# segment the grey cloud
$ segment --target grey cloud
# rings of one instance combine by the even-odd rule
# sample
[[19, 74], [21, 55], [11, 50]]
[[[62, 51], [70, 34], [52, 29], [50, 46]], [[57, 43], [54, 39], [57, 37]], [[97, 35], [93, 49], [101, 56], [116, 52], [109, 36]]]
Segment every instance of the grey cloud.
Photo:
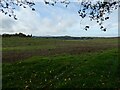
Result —
[[15, 25], [15, 21], [12, 19], [10, 19], [10, 18], [6, 16], [2, 16], [1, 20], [0, 18], [1, 21], [0, 26], [0, 30], [2, 30], [2, 32], [13, 32], [13, 26]]

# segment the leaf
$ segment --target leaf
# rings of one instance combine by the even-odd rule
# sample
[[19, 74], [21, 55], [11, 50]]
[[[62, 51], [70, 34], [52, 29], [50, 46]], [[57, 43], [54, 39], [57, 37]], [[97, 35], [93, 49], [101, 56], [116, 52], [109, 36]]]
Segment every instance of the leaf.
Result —
[[87, 28], [89, 28], [89, 26], [84, 27]]
[[103, 31], [106, 31], [106, 28], [104, 28]]
[[105, 20], [109, 19], [109, 17], [106, 17]]
[[100, 29], [103, 29], [103, 26], [101, 26]]
[[45, 4], [49, 4], [49, 2], [45, 1]]
[[35, 11], [34, 7], [33, 9], [32, 7], [32, 11]]

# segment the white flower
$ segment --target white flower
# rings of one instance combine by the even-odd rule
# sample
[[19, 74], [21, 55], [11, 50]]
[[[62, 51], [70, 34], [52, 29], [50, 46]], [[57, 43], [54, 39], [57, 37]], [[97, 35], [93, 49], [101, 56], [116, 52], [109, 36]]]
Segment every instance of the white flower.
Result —
[[30, 82], [31, 84], [31, 80], [30, 78]]
[[68, 78], [68, 80], [71, 80], [71, 78]]
[[103, 86], [105, 83], [102, 83]]
[[30, 86], [26, 85], [25, 88], [26, 89]]
[[52, 86], [52, 85], [53, 84], [49, 85]]
[[45, 79], [45, 83], [47, 80], [48, 79]]
[[85, 84], [82, 85], [85, 86]]

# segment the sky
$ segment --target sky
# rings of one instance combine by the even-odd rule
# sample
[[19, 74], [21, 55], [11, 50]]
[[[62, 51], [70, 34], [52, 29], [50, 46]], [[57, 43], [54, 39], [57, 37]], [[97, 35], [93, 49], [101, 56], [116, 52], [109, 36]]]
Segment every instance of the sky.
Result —
[[[31, 8], [27, 8], [25, 9], [21, 7], [22, 8], [18, 8], [15, 10], [15, 14], [17, 15], [18, 20], [14, 20], [13, 18], [8, 17], [8, 16], [1, 13], [0, 12], [0, 17], [3, 17], [1, 18], [0, 19], [0, 34], [7, 33], [17, 33], [21, 32], [27, 34], [31, 34], [34, 36], [67, 36], [84, 37], [84, 36], [91, 37], [114, 37], [118, 36], [118, 10], [114, 11], [110, 16], [110, 19], [106, 21], [105, 21], [103, 25], [107, 28], [107, 31], [105, 32], [100, 30], [99, 28], [100, 28], [98, 24], [94, 21], [90, 21], [88, 17], [84, 18], [86, 19], [81, 19], [78, 14], [77, 12], [79, 9], [79, 3], [75, 2], [71, 2], [69, 6], [66, 8], [63, 4], [59, 4], [59, 3], [54, 6], [46, 5], [42, 2], [36, 2], [36, 5], [33, 7], [37, 10], [36, 11], [32, 11]], [[84, 27], [87, 25], [91, 26], [89, 27], [91, 28], [87, 31], [84, 30]]]

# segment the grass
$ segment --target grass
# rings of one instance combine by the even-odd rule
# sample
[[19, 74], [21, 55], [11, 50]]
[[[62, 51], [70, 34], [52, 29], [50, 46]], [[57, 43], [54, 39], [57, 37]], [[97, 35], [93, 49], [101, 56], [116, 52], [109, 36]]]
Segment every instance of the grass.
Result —
[[46, 89], [51, 88], [67, 88], [65, 87], [72, 88], [112, 88], [119, 87], [120, 81], [119, 82], [120, 79], [118, 73], [117, 74], [118, 70], [119, 62], [117, 56], [118, 58], [118, 53], [116, 49], [112, 50], [108, 50], [104, 52], [100, 53], [89, 54], [77, 55], [66, 55], [47, 57], [40, 57], [38, 56], [32, 57], [24, 61], [21, 61], [10, 64], [11, 63], [5, 64], [3, 64], [3, 88], [19, 88], [23, 89], [27, 88], [31, 89], [38, 88], [42, 88]]
[[55, 55], [60, 54], [58, 55], [65, 53], [74, 55], [75, 54], [79, 54], [87, 52], [96, 52], [112, 48], [116, 48], [118, 45], [118, 39], [114, 38], [108, 39], [101, 39], [85, 40], [67, 40], [53, 39], [49, 39], [33, 38], [25, 38], [11, 37], [9, 38], [2, 38], [2, 50], [3, 56], [2, 61], [5, 62], [12, 62], [20, 60], [23, 60], [33, 56], [46, 56]]
[[[118, 56], [119, 56], [117, 44], [117, 39], [106, 39], [84, 40], [86, 41], [78, 40], [69, 40], [43, 39], [39, 39], [29, 38], [28, 40], [24, 38], [13, 38], [15, 39], [9, 38], [3, 38], [3, 62], [2, 67], [3, 73], [2, 71], [3, 82], [2, 80], [3, 89], [13, 88], [20, 89], [28, 89], [33, 90], [37, 88], [49, 89], [56, 88], [120, 88], [120, 72], [120, 62]], [[19, 47], [26, 47], [21, 50], [15, 49]], [[29, 47], [27, 50], [28, 42], [31, 46], [29, 50]], [[36, 46], [38, 46], [41, 48], [35, 48], [34, 45], [36, 42]], [[16, 60], [11, 62], [9, 61], [13, 59], [15, 59]], [[18, 39], [21, 43], [21, 45], [19, 45]], [[40, 47], [44, 45], [44, 49]], [[8, 48], [13, 48], [14, 50], [10, 49]], [[29, 56], [27, 57], [23, 57], [27, 55]], [[49, 47], [49, 46], [49, 45], [53, 47]], [[13, 47], [16, 46], [15, 48]], [[4, 49], [7, 48], [6, 50]]]
[[75, 47], [82, 46], [91, 46], [92, 44], [92, 47], [97, 45], [96, 44], [99, 46], [100, 45], [106, 45], [104, 44], [109, 45], [113, 44], [112, 45], [117, 43], [118, 41], [118, 40], [113, 38], [111, 39], [102, 39], [86, 40], [65, 40], [55, 39], [51, 39], [35, 38], [27, 38], [11, 37], [7, 38], [9, 37], [5, 38], [2, 38], [2, 42], [3, 40], [2, 44], [3, 48], [1, 49], [4, 51], [12, 51], [10, 50], [19, 51], [33, 50], [44, 49], [54, 48], [63, 47], [68, 47], [75, 46], [73, 47], [77, 46]]

